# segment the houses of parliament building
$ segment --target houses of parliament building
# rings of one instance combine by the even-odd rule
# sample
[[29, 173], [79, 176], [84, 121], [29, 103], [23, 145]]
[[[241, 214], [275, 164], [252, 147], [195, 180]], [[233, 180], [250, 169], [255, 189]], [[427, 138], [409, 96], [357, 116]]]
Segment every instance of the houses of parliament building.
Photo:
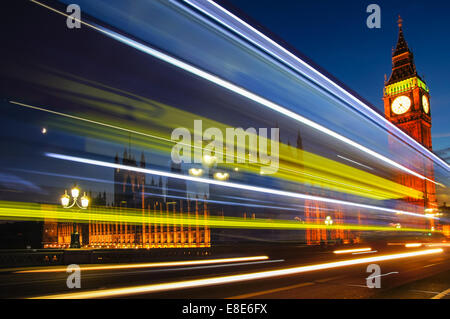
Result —
[[[114, 168], [114, 191], [112, 205], [109, 209], [115, 214], [126, 214], [130, 210], [141, 212], [143, 217], [150, 217], [155, 214], [177, 217], [178, 213], [196, 219], [207, 219], [212, 210], [217, 215], [226, 215], [255, 218], [254, 211], [247, 212], [242, 206], [237, 205], [227, 210], [223, 205], [214, 207], [209, 191], [213, 197], [215, 193], [212, 189], [197, 192], [194, 197], [190, 194], [185, 180], [168, 178], [165, 182], [159, 177], [147, 175], [138, 171]], [[392, 53], [392, 71], [389, 79], [385, 79], [383, 98], [386, 119], [393, 123], [429, 150], [432, 150], [431, 129], [430, 92], [424, 80], [420, 77], [416, 69], [412, 52], [408, 46], [403, 33], [403, 23], [400, 17], [398, 23], [399, 28], [397, 44]], [[80, 226], [82, 246], [108, 248], [168, 248], [211, 247], [211, 230], [205, 226], [186, 226], [178, 224], [153, 224], [149, 223], [131, 224], [124, 222], [102, 223], [91, 221]], [[419, 158], [410, 160], [417, 167], [422, 167], [422, 174], [430, 179], [422, 180], [414, 176], [403, 174], [392, 177], [397, 183], [419, 191], [425, 195], [422, 199], [405, 198], [398, 203], [400, 210], [404, 204], [414, 204], [418, 212], [437, 208], [435, 185], [430, 181], [434, 180], [432, 167]], [[328, 214], [337, 223], [343, 223], [346, 218], [344, 208], [328, 207], [325, 203], [310, 200], [306, 205], [302, 217], [307, 223], [323, 223]], [[309, 245], [315, 245], [329, 241], [358, 242], [358, 236], [347, 230], [336, 230], [330, 231], [315, 228], [304, 231], [302, 241]], [[69, 247], [72, 230], [72, 223], [63, 223], [49, 222], [44, 224], [44, 247]], [[138, 162], [129, 149], [123, 152], [123, 156], [116, 155], [114, 163], [132, 167], [145, 168], [147, 164], [143, 153]], [[93, 199], [93, 210], [96, 205], [106, 207], [106, 194]], [[172, 173], [183, 174], [181, 166], [171, 162], [170, 169]], [[303, 149], [300, 133], [295, 148]], [[358, 223], [363, 224], [364, 215], [358, 213]], [[219, 234], [220, 230], [215, 229], [213, 235]], [[234, 172], [230, 171], [231, 180]]]
[[[165, 188], [161, 177], [150, 176], [150, 183], [147, 183], [146, 174], [129, 170], [115, 168], [114, 173], [114, 187], [113, 202], [111, 207], [106, 207], [106, 194], [92, 198], [92, 205], [89, 209], [95, 212], [96, 208], [106, 209], [119, 216], [141, 211], [143, 219], [157, 215], [160, 216], [175, 217], [180, 214], [193, 219], [207, 219], [209, 214], [207, 202], [194, 199], [189, 200], [184, 196], [177, 194], [186, 189], [184, 183], [168, 179]], [[98, 222], [94, 220], [78, 225], [78, 230], [80, 234], [81, 247], [106, 248], [183, 248], [210, 247], [210, 228], [203, 226], [160, 224], [142, 223], [136, 224], [120, 221], [120, 217], [117, 222]], [[49, 222], [44, 223], [44, 248], [66, 248], [70, 246], [73, 229], [73, 223]], [[124, 150], [122, 159], [116, 154], [115, 163], [133, 167], [146, 168], [144, 153], [138, 164], [130, 150]], [[177, 169], [176, 165], [172, 164], [172, 171]]]

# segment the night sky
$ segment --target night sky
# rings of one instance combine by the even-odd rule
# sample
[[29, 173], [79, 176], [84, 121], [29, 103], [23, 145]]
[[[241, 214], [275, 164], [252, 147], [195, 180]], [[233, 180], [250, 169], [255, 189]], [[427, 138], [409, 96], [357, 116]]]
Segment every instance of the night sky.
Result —
[[[431, 100], [433, 149], [439, 155], [450, 163], [450, 87], [448, 79], [450, 72], [450, 61], [449, 57], [450, 43], [448, 35], [450, 24], [448, 17], [450, 10], [450, 1], [413, 1], [409, 0], [383, 1], [367, 1], [349, 0], [345, 1], [261, 0], [257, 2], [249, 0], [218, 1], [232, 10], [236, 9], [294, 47], [367, 100], [384, 113], [382, 98], [385, 74], [389, 77], [391, 70], [391, 49], [396, 45], [398, 33], [397, 19], [400, 13], [403, 20], [403, 29], [408, 46], [414, 54], [417, 71], [430, 88]], [[377, 3], [381, 8], [381, 29], [369, 29], [366, 25], [366, 20], [369, 15], [365, 10], [370, 3]]]

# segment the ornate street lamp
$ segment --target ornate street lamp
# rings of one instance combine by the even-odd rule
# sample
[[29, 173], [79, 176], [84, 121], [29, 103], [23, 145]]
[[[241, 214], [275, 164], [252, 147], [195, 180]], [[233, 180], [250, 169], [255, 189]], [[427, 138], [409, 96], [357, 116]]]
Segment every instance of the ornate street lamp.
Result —
[[[61, 197], [61, 203], [64, 208], [69, 209], [75, 206], [81, 209], [88, 209], [90, 199], [86, 196], [86, 192], [80, 199], [80, 203], [78, 202], [80, 191], [75, 185], [71, 190], [72, 199], [68, 194], [67, 189]], [[80, 239], [80, 235], [77, 230], [77, 226], [76, 222], [73, 222], [73, 231], [71, 235], [71, 239], [70, 248], [81, 248]], [[71, 198], [73, 201], [71, 204]]]
[[70, 202], [71, 198], [68, 194], [66, 189], [64, 194], [61, 198], [61, 203], [64, 208], [71, 208], [75, 206], [76, 205], [81, 209], [86, 209], [89, 205], [89, 199], [86, 195], [86, 192], [80, 199], [80, 203], [78, 203], [79, 193], [80, 195], [80, 191], [76, 186], [71, 190], [71, 194], [73, 201], [71, 205]]

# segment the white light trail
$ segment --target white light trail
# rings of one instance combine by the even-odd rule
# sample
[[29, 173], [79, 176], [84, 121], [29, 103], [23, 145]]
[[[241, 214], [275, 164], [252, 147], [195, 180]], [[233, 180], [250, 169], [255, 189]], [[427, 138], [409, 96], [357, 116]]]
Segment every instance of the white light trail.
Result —
[[185, 175], [138, 167], [134, 167], [121, 164], [107, 162], [54, 153], [46, 153], [45, 155], [49, 157], [69, 161], [117, 169], [121, 169], [160, 176], [196, 182], [211, 184], [226, 187], [251, 191], [299, 199], [306, 199], [330, 203], [375, 210], [392, 213], [400, 213], [422, 218], [440, 219], [437, 217], [420, 214], [376, 206], [357, 203], [315, 196], [272, 189], [249, 185], [235, 183]]
[[432, 254], [442, 253], [443, 249], [439, 248], [407, 253], [400, 253], [340, 261], [313, 265], [296, 267], [258, 272], [236, 275], [223, 276], [208, 278], [192, 280], [146, 285], [130, 287], [88, 291], [55, 295], [51, 295], [35, 297], [30, 299], [75, 299], [98, 298], [108, 298], [128, 295], [132, 295], [174, 290], [181, 289], [195, 288], [214, 285], [227, 284], [238, 282], [270, 278], [308, 272], [335, 268], [397, 259], [421, 256]]
[[344, 250], [336, 250], [332, 252], [335, 254], [344, 254], [356, 252], [370, 251], [372, 249], [369, 247], [365, 247], [363, 248], [348, 249]]
[[[130, 264], [110, 265], [106, 265], [84, 266], [80, 267], [81, 271], [104, 270], [133, 269], [142, 268], [151, 268], [170, 267], [181, 266], [204, 265], [210, 264], [231, 263], [237, 263], [247, 261], [255, 261], [268, 260], [269, 256], [251, 256], [249, 257], [221, 258], [217, 259], [211, 259], [180, 261], [162, 262], [144, 263]], [[24, 270], [18, 271], [14, 273], [42, 273], [65, 272], [67, 271], [67, 267], [60, 267], [56, 268], [52, 268]]]
[[371, 170], [372, 170], [374, 169], [368, 166], [358, 162], [345, 157], [340, 155], [338, 155], [336, 156], [345, 160], [361, 166]]
[[[148, 46], [114, 32], [103, 27], [92, 24], [79, 20], [82, 23], [116, 40], [154, 57], [215, 84], [247, 98], [257, 103], [265, 106], [292, 119], [309, 126], [342, 142], [358, 149], [365, 153], [374, 157], [392, 166], [417, 177], [421, 179], [427, 180], [443, 187], [445, 186], [416, 172], [360, 144], [302, 116], [279, 105], [255, 94], [247, 90], [191, 65], [154, 49]], [[60, 14], [69, 16], [66, 14], [34, 0], [30, 0], [33, 2]]]
[[195, 67], [167, 55], [154, 49], [135, 41], [118, 34], [111, 31], [105, 31], [105, 33], [117, 40], [168, 63], [231, 91], [235, 93], [267, 107], [290, 118], [306, 125], [334, 138], [339, 140], [344, 143], [354, 147], [396, 168], [404, 171], [417, 177], [445, 187], [445, 186], [434, 181], [390, 159], [331, 130], [300, 115], [281, 106], [229, 82]]
[[371, 253], [375, 253], [379, 251], [375, 250], [373, 251], [368, 251], [360, 252], [356, 252], [352, 253], [352, 255], [367, 254]]
[[[204, 5], [205, 1], [191, 0], [183, 0], [183, 1], [234, 32], [255, 45], [267, 53], [293, 68], [328, 91], [332, 91], [343, 94], [342, 98], [347, 101], [350, 106], [356, 109], [354, 103], [360, 106], [376, 119], [383, 124], [396, 133], [398, 138], [409, 142], [410, 145], [419, 150], [424, 154], [438, 162], [447, 170], [450, 170], [450, 166], [448, 164], [426, 148], [375, 111], [365, 103], [324, 75], [294, 54], [238, 17], [211, 0], [206, 0], [206, 4], [210, 4], [224, 14], [234, 20], [235, 24], [232, 25], [214, 13]], [[267, 42], [281, 52], [277, 52], [262, 41], [248, 36], [244, 32], [237, 29], [238, 23], [262, 39]], [[299, 66], [305, 68], [313, 74], [310, 75], [306, 74]]]

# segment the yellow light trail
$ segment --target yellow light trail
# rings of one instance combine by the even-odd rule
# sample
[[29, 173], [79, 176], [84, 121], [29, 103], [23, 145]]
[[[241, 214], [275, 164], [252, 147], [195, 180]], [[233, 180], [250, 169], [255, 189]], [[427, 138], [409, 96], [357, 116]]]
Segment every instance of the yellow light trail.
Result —
[[[110, 265], [106, 265], [86, 266], [80, 267], [81, 271], [102, 270], [131, 269], [142, 268], [172, 267], [175, 266], [180, 266], [203, 265], [208, 264], [227, 263], [231, 263], [249, 261], [257, 261], [266, 260], [270, 257], [266, 256], [252, 256], [248, 257], [223, 258], [217, 259], [196, 260], [184, 261], [163, 262], [145, 263], [132, 264]], [[25, 270], [14, 272], [17, 273], [43, 273], [64, 272], [68, 271], [66, 267], [57, 267], [59, 268], [45, 269], [39, 269]]]
[[[423, 193], [392, 181], [364, 171], [292, 146], [279, 143], [279, 168], [277, 173], [271, 174], [272, 177], [294, 182], [313, 185], [319, 187], [379, 200], [408, 197], [419, 199], [423, 198]], [[14, 101], [8, 101], [12, 104], [78, 121], [78, 125], [68, 122], [54, 122], [52, 125], [60, 129], [69, 130], [78, 135], [89, 136], [104, 140], [116, 141], [120, 143], [128, 142], [129, 137], [119, 135], [109, 130], [128, 132], [136, 135], [133, 143], [137, 145], [166, 153], [170, 153], [173, 146], [176, 142], [166, 137], [167, 133], [151, 131], [147, 128], [140, 130], [124, 127], [124, 123], [117, 125], [98, 120], [94, 120], [92, 115], [87, 118], [63, 113], [40, 107]], [[167, 132], [173, 127], [185, 126], [190, 127], [186, 119], [190, 118], [194, 119], [200, 117], [195, 115], [136, 95], [134, 99], [127, 97], [122, 97], [140, 113], [142, 113], [142, 100], [151, 109], [157, 107], [167, 110], [162, 114], [171, 114], [170, 118], [160, 118], [156, 123], [155, 118], [144, 120], [154, 123], [156, 128], [162, 126]], [[75, 93], [83, 92], [83, 96], [88, 94], [87, 86], [74, 90], [80, 84], [73, 81], [68, 81], [63, 78], [55, 78], [53, 74], [49, 79], [41, 82], [58, 84], [53, 87], [55, 92], [59, 92], [67, 87], [72, 89]], [[257, 163], [251, 163], [235, 154], [234, 163], [218, 163], [219, 167], [238, 167], [242, 170], [257, 173], [263, 166]], [[91, 98], [78, 102], [102, 109], [109, 114], [122, 115], [119, 111], [111, 112], [106, 106], [98, 105], [97, 100], [91, 92]], [[225, 132], [226, 127], [221, 123], [202, 118], [208, 127], [216, 127]], [[105, 99], [109, 100], [111, 104], [116, 104], [119, 97], [108, 91]], [[225, 152], [217, 152], [228, 159]], [[62, 83], [66, 83], [65, 88], [61, 88]], [[199, 148], [192, 144], [192, 149]], [[239, 163], [242, 159], [245, 163]], [[132, 94], [127, 92], [127, 96]]]
[[335, 205], [341, 205], [391, 213], [402, 214], [423, 218], [439, 219], [437, 217], [389, 208], [335, 199], [327, 197], [316, 196], [307, 194], [287, 191], [276, 189], [257, 186], [217, 180], [206, 178], [197, 177], [158, 170], [107, 162], [78, 157], [52, 153], [46, 153], [46, 156], [67, 161], [75, 162], [103, 167], [133, 171], [141, 173], [150, 174], [183, 180], [202, 183], [243, 190], [248, 190], [253, 192], [262, 193], [304, 200], [310, 200], [328, 203]]
[[[151, 216], [143, 216], [142, 210], [127, 209], [123, 209], [119, 212], [106, 208], [98, 208], [92, 209], [82, 212], [67, 210], [57, 205], [39, 204], [29, 203], [0, 201], [0, 219], [7, 220], [44, 220], [49, 219], [60, 222], [95, 223], [125, 223], [137, 225], [158, 224], [168, 225], [199, 226], [206, 226], [212, 228], [230, 228], [253, 229], [323, 229], [334, 230], [379, 231], [408, 232], [432, 232], [428, 229], [407, 227], [398, 228], [389, 226], [359, 225], [361, 224], [341, 224], [325, 225], [322, 220], [317, 223], [300, 223], [296, 221], [285, 220], [247, 219], [236, 217], [208, 216], [207, 218], [201, 217], [197, 219], [193, 215], [179, 214], [169, 216], [162, 214], [158, 211], [148, 211]], [[435, 229], [434, 233], [441, 232]]]
[[344, 250], [336, 250], [332, 252], [335, 254], [344, 254], [348, 253], [359, 252], [369, 251], [372, 249], [369, 247], [367, 248], [360, 248]]
[[119, 288], [100, 290], [95, 290], [71, 293], [51, 295], [34, 297], [29, 299], [79, 299], [100, 298], [124, 296], [182, 289], [195, 288], [214, 285], [228, 284], [238, 282], [270, 278], [308, 272], [335, 268], [369, 263], [413, 257], [442, 253], [444, 249], [441, 248], [437, 249], [431, 249], [413, 252], [392, 254], [370, 257], [326, 263], [275, 270], [264, 271], [237, 275], [223, 276], [200, 279], [174, 282]]

